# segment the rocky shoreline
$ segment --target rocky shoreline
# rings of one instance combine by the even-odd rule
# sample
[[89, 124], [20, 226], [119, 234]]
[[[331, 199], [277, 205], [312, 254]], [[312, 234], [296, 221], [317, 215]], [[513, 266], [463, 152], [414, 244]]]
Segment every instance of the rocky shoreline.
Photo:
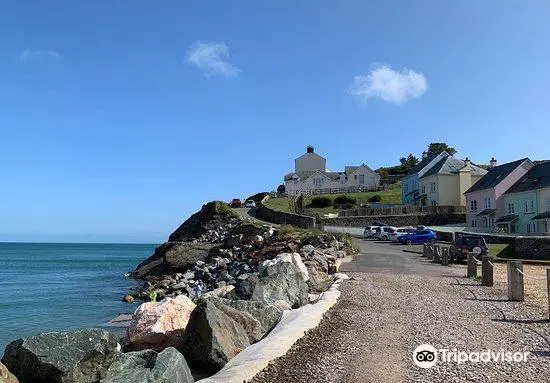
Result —
[[316, 301], [321, 293], [330, 289], [343, 257], [354, 253], [350, 236], [284, 227], [277, 228], [243, 220], [222, 202], [215, 201], [205, 205], [169, 236], [169, 242], [159, 246], [151, 256], [139, 264], [130, 276], [144, 280], [143, 287], [131, 291], [123, 298], [127, 301], [144, 300], [133, 315], [125, 337], [120, 340], [106, 331], [94, 329], [63, 333], [46, 333], [12, 342], [7, 346], [2, 361], [0, 382], [194, 382], [195, 377], [212, 375], [243, 350], [262, 339], [276, 326], [284, 313]]

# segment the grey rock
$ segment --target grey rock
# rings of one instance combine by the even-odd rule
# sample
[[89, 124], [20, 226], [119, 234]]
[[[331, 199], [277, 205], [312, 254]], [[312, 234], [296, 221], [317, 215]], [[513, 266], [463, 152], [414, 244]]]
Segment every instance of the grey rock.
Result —
[[311, 245], [306, 245], [301, 248], [301, 251], [305, 254], [311, 254], [315, 251], [315, 247]]
[[241, 234], [237, 234], [239, 235], [233, 235], [226, 238], [225, 242], [225, 246], [230, 247], [237, 247], [241, 245], [243, 240], [243, 235]]
[[17, 376], [21, 383], [40, 383], [44, 382], [77, 383], [97, 382], [108, 368], [116, 359], [118, 342], [116, 337], [107, 331], [96, 329], [89, 329], [71, 332], [57, 332], [45, 333], [12, 342], [6, 348], [2, 363]]
[[265, 333], [261, 324], [258, 320], [253, 317], [247, 312], [238, 310], [223, 303], [218, 300], [213, 299], [212, 301], [218, 309], [219, 309], [229, 317], [242, 326], [246, 333], [251, 344], [256, 342], [262, 339]]
[[298, 308], [308, 303], [308, 287], [301, 274], [299, 269], [294, 263], [288, 262], [281, 262], [279, 263], [270, 265], [266, 272], [267, 276], [260, 278], [259, 282], [255, 284], [251, 297], [252, 300], [268, 303], [279, 300], [283, 300], [289, 303], [292, 308]]
[[1, 363], [0, 364], [0, 383], [19, 383], [16, 377]]
[[255, 289], [257, 284], [259, 283], [259, 279], [258, 275], [249, 275], [246, 279], [237, 284], [236, 288], [236, 292], [238, 296], [242, 299], [247, 300], [251, 299], [253, 293]]
[[174, 348], [170, 347], [159, 353], [152, 350], [146, 350], [121, 354], [116, 362], [112, 364], [101, 381], [101, 383], [194, 383], [193, 377], [183, 355]]
[[186, 330], [184, 345], [182, 351], [187, 361], [192, 365], [196, 365], [212, 371], [216, 371], [222, 368], [227, 362], [250, 344], [248, 336], [244, 328], [221, 310], [212, 302], [198, 300], [198, 305], [191, 315]]

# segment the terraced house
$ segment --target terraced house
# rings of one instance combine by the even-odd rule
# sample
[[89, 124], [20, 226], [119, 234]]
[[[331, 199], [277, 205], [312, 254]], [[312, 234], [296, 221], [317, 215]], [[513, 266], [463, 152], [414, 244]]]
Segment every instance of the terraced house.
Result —
[[419, 164], [412, 168], [401, 181], [402, 185], [402, 203], [408, 205], [417, 205], [421, 203], [422, 195], [420, 188], [420, 178], [441, 160], [449, 156], [447, 152], [444, 151], [435, 155], [428, 155], [423, 152], [423, 157]]
[[365, 164], [357, 166], [346, 166], [343, 172], [331, 172], [326, 169], [326, 159], [314, 152], [313, 146], [308, 146], [305, 154], [295, 159], [295, 171], [284, 176], [285, 190], [287, 195], [310, 194], [347, 193], [376, 190], [380, 185], [380, 176]]
[[527, 158], [497, 166], [494, 157], [491, 161], [490, 170], [470, 188], [465, 192], [467, 215], [467, 225], [471, 227], [479, 227], [486, 228], [488, 232], [494, 228], [496, 223], [503, 224], [508, 223], [512, 217], [507, 217], [504, 206], [504, 194], [533, 167], [533, 163]]
[[550, 161], [536, 164], [507, 191], [504, 196], [504, 207], [506, 215], [497, 220], [497, 226], [502, 228], [507, 232], [516, 233], [550, 233]]
[[438, 205], [451, 206], [465, 206], [466, 202], [464, 192], [485, 175], [487, 171], [471, 163], [470, 159], [461, 160], [449, 155], [441, 159], [433, 166], [419, 179], [420, 185], [420, 194], [417, 198], [419, 199], [421, 206], [434, 206]]

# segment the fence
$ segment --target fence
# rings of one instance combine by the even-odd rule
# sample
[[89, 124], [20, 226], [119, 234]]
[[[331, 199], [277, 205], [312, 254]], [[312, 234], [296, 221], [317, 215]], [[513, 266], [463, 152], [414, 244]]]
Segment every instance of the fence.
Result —
[[339, 217], [368, 216], [381, 216], [385, 215], [389, 216], [396, 215], [425, 214], [466, 214], [466, 206], [410, 206], [402, 205], [404, 206], [382, 207], [363, 207], [339, 211]]

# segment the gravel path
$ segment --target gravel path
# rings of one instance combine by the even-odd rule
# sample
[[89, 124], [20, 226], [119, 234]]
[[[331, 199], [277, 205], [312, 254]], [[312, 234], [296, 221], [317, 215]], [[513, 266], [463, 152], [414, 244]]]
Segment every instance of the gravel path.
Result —
[[[385, 254], [378, 248], [365, 249], [362, 243], [363, 253], [357, 261], [350, 263], [346, 268], [357, 268], [360, 272], [346, 272], [353, 278], [343, 284], [341, 300], [326, 315], [320, 326], [298, 341], [286, 355], [274, 361], [254, 379], [254, 383], [283, 382], [443, 382], [489, 381], [500, 382], [550, 382], [550, 322], [544, 319], [549, 315], [541, 307], [524, 302], [506, 302], [506, 291], [500, 286], [493, 288], [481, 287], [478, 281], [464, 278], [465, 271], [463, 267], [444, 268], [440, 266], [437, 275], [431, 265], [426, 264], [416, 255], [407, 254], [408, 260], [419, 264], [414, 273], [408, 274], [396, 266], [394, 273], [391, 266], [400, 255], [392, 249]], [[440, 361], [430, 369], [420, 369], [412, 361], [413, 350], [421, 344], [431, 344], [437, 349], [445, 348], [466, 351], [529, 351], [528, 361], [519, 363], [498, 362], [478, 363], [466, 362], [461, 364]], [[374, 257], [377, 267], [372, 269], [368, 265], [370, 256]], [[380, 264], [385, 255], [388, 259], [388, 267], [383, 268]]]

